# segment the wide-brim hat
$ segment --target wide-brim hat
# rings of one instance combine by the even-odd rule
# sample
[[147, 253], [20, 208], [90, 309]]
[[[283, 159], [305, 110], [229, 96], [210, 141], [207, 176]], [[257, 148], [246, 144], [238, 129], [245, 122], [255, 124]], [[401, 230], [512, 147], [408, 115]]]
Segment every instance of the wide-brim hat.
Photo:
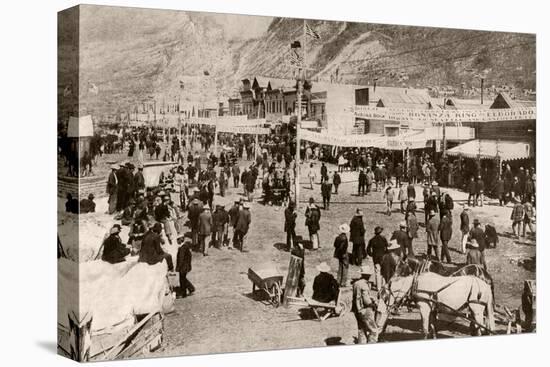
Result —
[[414, 202], [415, 200], [415, 198], [413, 197], [409, 197], [408, 201], [410, 202]]
[[432, 184], [432, 186], [437, 186], [438, 184], [438, 182], [437, 181], [433, 181]]
[[120, 233], [120, 228], [117, 226], [113, 226], [110, 230], [110, 234], [116, 234]]
[[243, 204], [243, 208], [248, 209], [250, 208], [250, 204], [248, 202], [244, 202]]
[[434, 210], [430, 210], [429, 215], [430, 216], [435, 216], [436, 212]]
[[406, 221], [401, 221], [399, 225], [399, 227], [401, 227], [406, 228], [407, 226], [407, 225]]
[[374, 270], [372, 266], [368, 265], [364, 265], [360, 267], [360, 271], [359, 271], [361, 275], [365, 274], [366, 275], [372, 275], [374, 272]]
[[387, 249], [388, 251], [400, 249], [401, 248], [398, 243], [396, 239], [393, 239], [389, 241], [389, 245], [390, 244]]
[[117, 164], [113, 164], [112, 166], [111, 164], [111, 169], [115, 170], [119, 169], [119, 165]]
[[317, 265], [316, 269], [320, 272], [324, 272], [327, 273], [331, 271], [331, 269], [329, 265], [325, 262], [320, 263], [322, 264]]
[[379, 234], [383, 232], [384, 228], [383, 230], [383, 227], [377, 226], [374, 230], [375, 234]]
[[473, 220], [473, 224], [480, 224], [480, 222], [478, 218], [476, 218]]
[[339, 226], [339, 229], [340, 233], [348, 233], [350, 230], [350, 228], [348, 224], [344, 223]]

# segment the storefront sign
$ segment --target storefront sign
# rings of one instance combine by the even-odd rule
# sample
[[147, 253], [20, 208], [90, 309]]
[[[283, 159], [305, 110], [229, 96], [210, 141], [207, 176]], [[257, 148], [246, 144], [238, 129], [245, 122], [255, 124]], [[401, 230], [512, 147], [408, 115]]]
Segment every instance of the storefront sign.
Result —
[[387, 108], [367, 106], [355, 106], [355, 113], [356, 117], [375, 120], [384, 120], [402, 122], [448, 123], [505, 121], [516, 120], [532, 120], [536, 119], [536, 107], [504, 109], [454, 110], [425, 110], [409, 109]]

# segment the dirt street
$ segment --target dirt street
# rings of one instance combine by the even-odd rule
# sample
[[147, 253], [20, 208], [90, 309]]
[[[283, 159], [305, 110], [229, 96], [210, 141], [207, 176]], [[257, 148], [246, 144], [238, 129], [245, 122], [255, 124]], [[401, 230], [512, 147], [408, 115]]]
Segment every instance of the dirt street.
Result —
[[[311, 319], [312, 315], [301, 307], [274, 308], [259, 295], [252, 295], [252, 285], [246, 276], [249, 267], [272, 262], [286, 276], [290, 254], [279, 249], [285, 241], [283, 207], [265, 206], [255, 201], [251, 206], [252, 220], [251, 229], [246, 238], [247, 252], [211, 249], [210, 256], [204, 257], [199, 253], [193, 253], [193, 270], [188, 277], [198, 289], [194, 295], [176, 301], [176, 311], [165, 318], [165, 345], [153, 355], [161, 356], [311, 347], [354, 343], [357, 332], [356, 323], [352, 313], [320, 322]], [[494, 222], [500, 237], [499, 247], [485, 251], [488, 269], [495, 280], [495, 302], [513, 309], [520, 305], [524, 279], [535, 278], [534, 266], [536, 250], [534, 236], [519, 241], [511, 238], [510, 215], [512, 207], [500, 207], [491, 200], [482, 208], [472, 208], [473, 218], [479, 218], [482, 224], [490, 220]], [[382, 193], [376, 192], [363, 197], [356, 196], [355, 174], [345, 173], [338, 195], [333, 195], [330, 211], [322, 210], [320, 238], [321, 248], [317, 251], [306, 250], [306, 296], [311, 296], [313, 279], [317, 274], [315, 267], [322, 261], [328, 261], [335, 275], [337, 267], [336, 259], [332, 259], [334, 238], [341, 223], [349, 223], [356, 208], [363, 208], [368, 240], [373, 234], [374, 227], [379, 224], [385, 228], [384, 233], [388, 238], [403, 218], [397, 203], [391, 216], [385, 215]], [[422, 339], [419, 314], [404, 313], [390, 320], [385, 337], [386, 341]], [[305, 201], [312, 196], [318, 204], [321, 200], [319, 183], [311, 191], [303, 181], [297, 229], [298, 236], [308, 237], [304, 219]], [[441, 323], [440, 337], [470, 335], [464, 322], [459, 325]], [[456, 205], [453, 213], [453, 238], [449, 244], [452, 249], [459, 248], [459, 222], [460, 206]], [[422, 227], [413, 247], [418, 255], [426, 252], [426, 234]], [[242, 194], [242, 188], [235, 189], [231, 183], [225, 198], [214, 198], [228, 204]], [[457, 205], [467, 198], [464, 193], [448, 189]], [[453, 250], [451, 255], [455, 263], [465, 263], [465, 256]], [[358, 267], [350, 266], [350, 278], [358, 278]], [[518, 266], [518, 260], [527, 260], [526, 265]], [[417, 189], [417, 198], [422, 198], [420, 185]], [[418, 212], [419, 221], [423, 222], [423, 213]], [[260, 190], [256, 190], [256, 199], [261, 196]], [[498, 332], [505, 333], [501, 325]]]

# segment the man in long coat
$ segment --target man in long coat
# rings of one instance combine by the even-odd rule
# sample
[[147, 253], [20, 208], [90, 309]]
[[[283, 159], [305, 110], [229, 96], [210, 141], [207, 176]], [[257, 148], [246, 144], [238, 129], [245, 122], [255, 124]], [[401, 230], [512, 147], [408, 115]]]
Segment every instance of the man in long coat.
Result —
[[427, 239], [427, 255], [430, 259], [433, 250], [435, 253], [435, 258], [438, 262], [440, 258], [439, 237], [439, 229], [440, 221], [436, 214], [433, 210], [428, 213], [429, 217], [428, 221], [426, 225]]
[[204, 256], [208, 256], [208, 252], [209, 244], [207, 239], [211, 236], [212, 232], [212, 227], [213, 225], [211, 212], [208, 206], [203, 207], [198, 219], [199, 222], [198, 227], [198, 231], [200, 248]]
[[244, 239], [248, 232], [251, 221], [251, 214], [249, 210], [250, 209], [249, 204], [245, 202], [243, 205], [242, 210], [239, 211], [237, 217], [237, 221], [235, 229], [236, 235], [236, 243], [241, 252], [245, 252], [245, 248]]
[[449, 264], [452, 261], [448, 247], [448, 244], [451, 239], [452, 235], [452, 220], [447, 210], [444, 210], [444, 212], [440, 222], [440, 227], [439, 227], [442, 246], [441, 261], [447, 261]]
[[334, 245], [334, 258], [338, 259], [339, 267], [337, 276], [337, 280], [341, 288], [348, 286], [348, 273], [349, 265], [348, 244], [348, 239], [346, 234], [349, 233], [350, 227], [346, 224], [342, 224], [339, 228], [340, 234], [335, 238]]
[[350, 223], [350, 240], [353, 244], [352, 251], [352, 264], [354, 265], [361, 266], [364, 258], [366, 257], [365, 234], [365, 229], [363, 219], [363, 212], [358, 208], [355, 215], [352, 219]]
[[102, 260], [110, 263], [114, 264], [125, 261], [125, 257], [131, 252], [123, 243], [119, 235], [121, 227], [117, 224], [115, 224], [110, 231], [110, 235], [106, 238], [103, 244], [103, 249]]
[[108, 209], [108, 214], [114, 214], [117, 210], [118, 179], [116, 172], [118, 169], [118, 165], [113, 165], [107, 181], [107, 185], [106, 192], [109, 196], [108, 203], [109, 204]]

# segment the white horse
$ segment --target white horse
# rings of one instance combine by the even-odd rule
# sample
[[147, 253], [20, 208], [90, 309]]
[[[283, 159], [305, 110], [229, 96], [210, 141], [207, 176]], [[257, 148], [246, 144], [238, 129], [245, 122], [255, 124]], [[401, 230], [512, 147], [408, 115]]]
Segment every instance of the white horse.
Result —
[[[436, 336], [435, 321], [438, 312], [447, 313], [453, 316], [457, 316], [457, 312], [468, 307], [474, 320], [471, 326], [476, 335], [481, 335], [482, 328], [492, 333], [495, 329], [495, 324], [493, 304], [493, 295], [490, 285], [477, 277], [473, 276], [444, 277], [435, 273], [427, 272], [416, 275], [392, 278], [386, 287], [389, 294], [388, 303], [390, 307], [403, 301], [405, 297], [409, 297], [417, 303], [421, 315], [424, 338], [428, 338], [431, 329], [434, 339]], [[487, 319], [484, 324], [485, 315]]]

